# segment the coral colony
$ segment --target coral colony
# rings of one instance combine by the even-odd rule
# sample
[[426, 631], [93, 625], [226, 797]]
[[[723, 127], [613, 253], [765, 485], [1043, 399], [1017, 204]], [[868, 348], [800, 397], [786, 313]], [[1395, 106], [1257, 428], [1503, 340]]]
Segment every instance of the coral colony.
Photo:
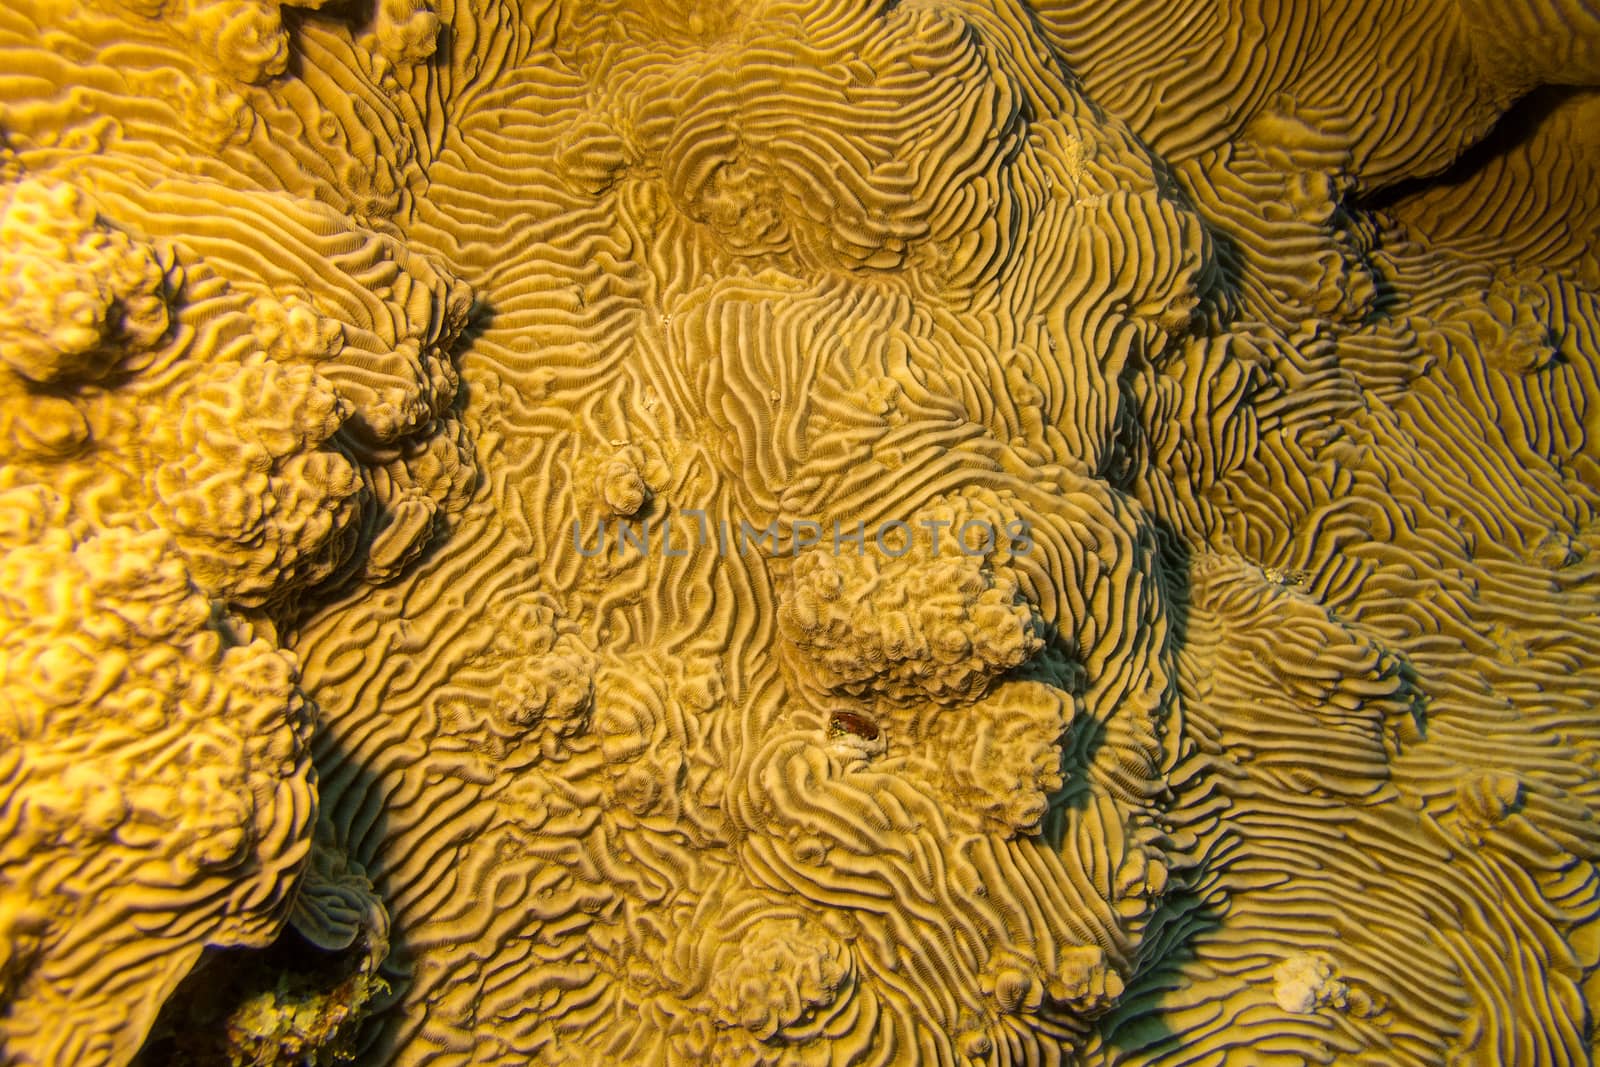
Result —
[[1577, 1065], [1594, 1061], [1600, 949], [1600, 14], [1589, 0], [904, 0], [11, 0], [0, 21], [0, 1064], [18, 1067], [488, 1067], [1023, 1067]]

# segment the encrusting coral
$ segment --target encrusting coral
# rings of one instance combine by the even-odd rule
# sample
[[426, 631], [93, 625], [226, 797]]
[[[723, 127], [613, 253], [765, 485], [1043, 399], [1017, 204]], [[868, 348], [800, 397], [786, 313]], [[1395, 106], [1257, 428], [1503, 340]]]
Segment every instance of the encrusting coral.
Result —
[[[126, 1063], [139, 1048], [163, 1004], [206, 952], [269, 946], [293, 916], [337, 950], [327, 919], [312, 924], [318, 796], [307, 740], [318, 712], [302, 686], [298, 658], [276, 638], [304, 609], [307, 595], [361, 589], [400, 573], [459, 512], [475, 475], [461, 425], [450, 417], [458, 385], [450, 351], [466, 324], [471, 290], [395, 240], [278, 188], [231, 187], [158, 162], [130, 168], [98, 157], [93, 138], [123, 136], [116, 118], [83, 141], [62, 137], [53, 103], [17, 109], [7, 97], [0, 211], [0, 392], [4, 397], [3, 671], [0, 893], [4, 899], [2, 1059], [7, 1062]], [[203, 55], [247, 83], [282, 74], [289, 51], [274, 8], [215, 3], [192, 8], [179, 32], [210, 42]], [[107, 9], [41, 10], [86, 44], [86, 63], [133, 24], [156, 49], [172, 46], [173, 13], [133, 5], [130, 24]], [[371, 973], [387, 951], [387, 916], [371, 890], [350, 923], [373, 950]], [[130, 68], [82, 88], [88, 115], [127, 117], [112, 102], [139, 73]], [[9, 56], [29, 40], [13, 12], [3, 34]], [[196, 85], [210, 77], [184, 61]], [[197, 228], [192, 218], [236, 220]]]
[[288, 910], [317, 806], [308, 746], [312, 710], [299, 686], [295, 657], [226, 619], [195, 589], [171, 537], [113, 527], [96, 530], [72, 519], [66, 502], [38, 486], [15, 485], [3, 491], [0, 569], [0, 651], [3, 843], [5, 938], [0, 968], [9, 1009], [5, 1030], [7, 1055], [22, 1062], [125, 1061], [137, 1049], [158, 1007], [207, 945], [262, 946], [272, 941]]
[[1598, 19], [1586, 3], [918, 0], [875, 2], [23, 0], [0, 15], [0, 1063], [788, 1064], [1587, 1064], [1600, 985], [1600, 670], [1600, 347]]

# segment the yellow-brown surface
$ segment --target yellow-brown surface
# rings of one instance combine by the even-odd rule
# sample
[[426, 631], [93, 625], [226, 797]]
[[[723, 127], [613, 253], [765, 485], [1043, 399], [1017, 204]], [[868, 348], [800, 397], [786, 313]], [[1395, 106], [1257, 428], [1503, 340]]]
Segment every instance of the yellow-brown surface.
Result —
[[[354, 1047], [365, 1064], [1589, 1064], [1600, 997], [1600, 94], [1600, 18], [1586, 0], [914, 2], [19, 0], [0, 17], [0, 1064], [104, 1065], [140, 1062], [287, 1062]], [[272, 946], [349, 961], [337, 990], [256, 997], [223, 1022], [196, 989]]]

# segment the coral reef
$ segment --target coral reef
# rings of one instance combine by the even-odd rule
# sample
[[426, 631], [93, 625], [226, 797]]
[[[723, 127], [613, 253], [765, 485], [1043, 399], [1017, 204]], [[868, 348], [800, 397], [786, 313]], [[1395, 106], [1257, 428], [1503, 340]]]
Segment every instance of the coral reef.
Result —
[[756, 1064], [1589, 1064], [1600, 984], [1600, 259], [1600, 20], [1590, 3], [910, 0], [904, 2], [21, 0], [0, 14], [0, 1063]]

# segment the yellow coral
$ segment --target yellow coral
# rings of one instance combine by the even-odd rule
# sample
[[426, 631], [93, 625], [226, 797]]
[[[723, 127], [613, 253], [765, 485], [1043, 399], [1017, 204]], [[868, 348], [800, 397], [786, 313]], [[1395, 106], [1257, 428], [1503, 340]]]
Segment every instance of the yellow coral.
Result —
[[[307, 742], [309, 715], [292, 659], [260, 640], [246, 641], [219, 625], [166, 535], [34, 526], [11, 526], [0, 563], [0, 681], [8, 697], [0, 707], [0, 731], [15, 762], [0, 791], [6, 831], [0, 865], [44, 907], [49, 953], [12, 956], [5, 976], [15, 998], [1, 1034], [10, 1053], [48, 1062], [84, 1041], [131, 1055], [158, 1005], [132, 1012], [80, 997], [47, 1027], [36, 1004], [55, 998], [74, 975], [104, 959], [150, 982], [171, 982], [171, 966], [148, 952], [154, 943], [177, 959], [192, 961], [204, 943], [259, 945], [272, 938], [289, 904], [296, 864], [305, 856], [315, 802]], [[34, 489], [19, 486], [4, 493], [10, 514], [62, 515], [62, 503]], [[118, 912], [142, 916], [134, 928], [105, 922]]]

